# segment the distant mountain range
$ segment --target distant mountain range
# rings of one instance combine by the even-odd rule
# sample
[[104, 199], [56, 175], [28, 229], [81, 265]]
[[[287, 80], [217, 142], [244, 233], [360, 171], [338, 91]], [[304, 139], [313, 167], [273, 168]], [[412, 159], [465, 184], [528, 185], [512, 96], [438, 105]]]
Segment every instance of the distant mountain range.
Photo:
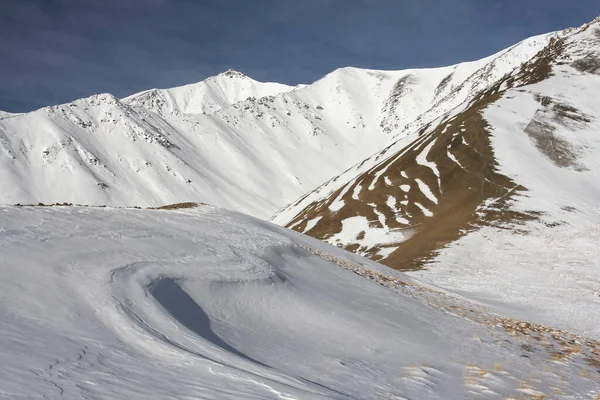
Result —
[[379, 71], [350, 68], [339, 69], [310, 85], [294, 87], [273, 83], [260, 83], [236, 71], [228, 71], [199, 83], [171, 89], [153, 89], [120, 100], [107, 93], [19, 115], [0, 115], [0, 203], [50, 203], [61, 202], [123, 206], [153, 206], [183, 201], [200, 201], [248, 213], [263, 218], [269, 218], [278, 210], [394, 142], [407, 137], [470, 101], [545, 47], [555, 33], [530, 39], [483, 60], [434, 69], [394, 71]]

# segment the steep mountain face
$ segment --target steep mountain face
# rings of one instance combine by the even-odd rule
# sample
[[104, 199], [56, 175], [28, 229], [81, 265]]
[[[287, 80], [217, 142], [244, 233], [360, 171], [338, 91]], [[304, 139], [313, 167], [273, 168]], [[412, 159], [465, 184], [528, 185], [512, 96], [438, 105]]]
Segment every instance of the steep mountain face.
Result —
[[237, 72], [230, 71], [196, 84], [173, 89], [148, 91], [119, 100], [108, 93], [0, 120], [0, 203], [70, 203], [124, 206], [153, 206], [190, 200], [213, 204], [267, 218], [280, 208], [410, 132], [414, 125], [420, 126], [472, 98], [479, 89], [486, 88], [506, 73], [533, 56], [554, 35], [542, 35], [480, 61], [429, 70], [383, 71], [342, 68], [307, 86], [295, 87], [255, 81]]
[[[577, 131], [594, 126], [590, 114], [594, 113], [589, 104], [582, 105], [586, 112], [573, 107], [568, 102], [581, 102], [575, 97], [592, 98], [595, 93], [595, 68], [581, 69], [581, 63], [592, 64], [598, 47], [596, 41], [596, 24], [577, 30], [569, 30], [552, 37], [546, 46], [531, 59], [477, 92], [458, 106], [379, 152], [277, 213], [273, 220], [341, 245], [404, 269], [411, 269], [428, 258], [437, 246], [452, 239], [443, 239], [434, 233], [439, 229], [452, 231], [454, 236], [473, 219], [484, 219], [482, 204], [488, 211], [494, 209], [489, 205], [505, 205], [510, 196], [526, 190], [524, 186], [514, 182], [512, 176], [500, 173], [501, 166], [495, 156], [494, 133], [497, 127], [490, 124], [485, 114], [496, 108], [501, 98], [511, 98], [526, 91], [531, 92], [538, 108], [523, 131], [536, 145], [539, 151], [558, 165], [580, 172], [594, 167], [580, 165], [574, 149], [593, 143], [594, 137], [584, 138], [578, 133], [568, 140], [556, 135], [558, 123], [568, 136], [570, 127]], [[546, 88], [549, 82], [564, 86], [567, 79], [574, 81], [586, 82], [560, 97]], [[393, 239], [386, 243], [371, 242], [368, 237], [355, 238], [370, 226]], [[420, 232], [425, 232], [430, 244], [420, 243]], [[527, 219], [526, 215], [510, 214], [510, 218]], [[500, 207], [505, 219], [507, 207]], [[571, 145], [577, 138], [580, 143]]]
[[[600, 317], [592, 309], [600, 304], [598, 275], [600, 267], [594, 245], [580, 238], [598, 236], [600, 152], [600, 114], [596, 98], [600, 90], [600, 20], [576, 29], [567, 30], [554, 37], [535, 57], [455, 109], [368, 159], [278, 213], [274, 221], [379, 261], [394, 268], [412, 270], [426, 266], [428, 271], [415, 274], [439, 284], [495, 295], [494, 300], [539, 305], [537, 318], [577, 324], [582, 331], [594, 331], [600, 324]], [[558, 306], [549, 304], [548, 298], [569, 298], [573, 308], [580, 311], [577, 316], [557, 315]], [[523, 282], [524, 273], [530, 276], [525, 289]], [[557, 237], [562, 237], [563, 245], [557, 246]], [[519, 241], [532, 247], [525, 250]], [[590, 280], [584, 284], [579, 280], [583, 277]], [[530, 272], [516, 271], [526, 267]], [[508, 262], [500, 265], [498, 258]]]

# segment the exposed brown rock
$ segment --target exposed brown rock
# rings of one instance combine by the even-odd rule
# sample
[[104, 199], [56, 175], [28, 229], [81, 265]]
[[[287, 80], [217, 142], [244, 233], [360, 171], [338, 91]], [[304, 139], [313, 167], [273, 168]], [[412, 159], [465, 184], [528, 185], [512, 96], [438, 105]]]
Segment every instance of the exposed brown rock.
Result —
[[178, 203], [166, 205], [158, 207], [152, 208], [150, 209], [167, 210], [181, 209], [190, 208], [194, 208], [203, 203], [189, 202], [185, 202], [181, 203]]
[[[502, 227], [539, 217], [536, 213], [524, 213], [512, 211], [509, 206], [512, 197], [526, 190], [499, 172], [491, 144], [489, 127], [482, 115], [483, 110], [500, 98], [504, 90], [542, 81], [552, 75], [552, 64], [564, 53], [565, 39], [554, 39], [529, 62], [523, 64], [519, 69], [477, 96], [462, 112], [443, 120], [436, 126], [422, 128], [414, 141], [403, 149], [355, 178], [328, 197], [310, 204], [287, 225], [302, 232], [309, 221], [317, 217], [322, 217], [307, 234], [326, 241], [342, 230], [343, 220], [357, 216], [366, 217], [372, 227], [405, 234], [404, 240], [397, 243], [389, 243], [369, 248], [360, 243], [364, 233], [360, 233], [353, 243], [346, 243], [346, 249], [362, 254], [396, 269], [407, 270], [418, 269], [435, 255], [438, 250], [470, 231], [484, 225]], [[541, 99], [541, 103], [553, 108], [556, 118], [586, 118], [566, 106], [549, 99]], [[396, 246], [395, 250], [383, 259], [380, 250]], [[333, 203], [343, 201], [343, 207], [333, 210], [329, 208]], [[426, 148], [426, 162], [416, 160]], [[428, 162], [435, 163], [439, 176], [428, 166]], [[559, 158], [568, 159], [565, 145]], [[534, 124], [529, 131], [536, 130]]]

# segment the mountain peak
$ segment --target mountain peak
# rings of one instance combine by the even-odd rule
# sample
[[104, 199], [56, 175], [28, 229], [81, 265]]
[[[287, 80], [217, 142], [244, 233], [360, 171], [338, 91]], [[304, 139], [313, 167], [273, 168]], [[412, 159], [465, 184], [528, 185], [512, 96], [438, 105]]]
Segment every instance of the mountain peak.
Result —
[[221, 76], [229, 78], [248, 78], [246, 75], [241, 72], [233, 70], [234, 69], [228, 69], [228, 70], [219, 74], [218, 76]]

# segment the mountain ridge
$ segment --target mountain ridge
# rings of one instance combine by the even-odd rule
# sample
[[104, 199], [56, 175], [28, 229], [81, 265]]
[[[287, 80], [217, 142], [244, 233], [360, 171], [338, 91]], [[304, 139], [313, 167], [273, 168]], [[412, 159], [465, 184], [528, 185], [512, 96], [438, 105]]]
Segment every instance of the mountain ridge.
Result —
[[[412, 270], [414, 275], [445, 287], [455, 287], [472, 292], [503, 313], [502, 304], [517, 303], [528, 309], [535, 309], [536, 317], [598, 336], [600, 316], [595, 310], [599, 303], [597, 273], [600, 269], [592, 244], [580, 239], [597, 236], [600, 190], [597, 182], [600, 120], [594, 99], [600, 88], [600, 27], [597, 20], [576, 29], [571, 29], [551, 39], [548, 45], [533, 58], [467, 103], [362, 162], [275, 214], [273, 221], [399, 269]], [[566, 315], [561, 306], [565, 298], [576, 312]], [[590, 286], [571, 276], [583, 277]], [[557, 245], [556, 236], [562, 237], [561, 245]], [[518, 243], [529, 243], [527, 250]], [[496, 259], [507, 260], [502, 266]], [[520, 271], [524, 263], [529, 270]]]
[[[295, 87], [257, 82], [236, 72], [227, 72], [198, 83], [177, 88], [152, 90], [120, 99], [108, 94], [93, 96], [62, 105], [49, 107], [0, 121], [0, 190], [0, 203], [68, 203], [134, 206], [153, 206], [184, 201], [195, 201], [215, 204], [267, 218], [283, 206], [384, 147], [408, 130], [397, 121], [423, 123], [422, 116], [437, 89], [452, 69], [456, 70], [437, 95], [457, 89], [453, 98], [437, 107], [435, 113], [425, 118], [430, 119], [446, 112], [469, 95], [468, 87], [487, 84], [475, 77], [488, 77], [492, 81], [512, 65], [516, 68], [549, 39], [547, 34], [524, 41], [521, 45], [489, 57], [480, 65], [477, 61], [439, 69], [396, 71], [381, 71], [342, 67], [310, 85]], [[507, 61], [486, 67], [486, 60], [494, 60], [499, 57]], [[414, 96], [421, 96], [424, 100], [415, 108]], [[211, 100], [203, 109], [202, 98]]]
[[152, 89], [131, 95], [121, 99], [128, 105], [144, 107], [160, 114], [167, 113], [190, 114], [209, 114], [235, 103], [246, 100], [250, 97], [263, 97], [282, 93], [294, 90], [296, 87], [270, 82], [258, 82], [240, 72], [229, 69], [219, 74], [208, 78], [199, 82], [168, 89]]

